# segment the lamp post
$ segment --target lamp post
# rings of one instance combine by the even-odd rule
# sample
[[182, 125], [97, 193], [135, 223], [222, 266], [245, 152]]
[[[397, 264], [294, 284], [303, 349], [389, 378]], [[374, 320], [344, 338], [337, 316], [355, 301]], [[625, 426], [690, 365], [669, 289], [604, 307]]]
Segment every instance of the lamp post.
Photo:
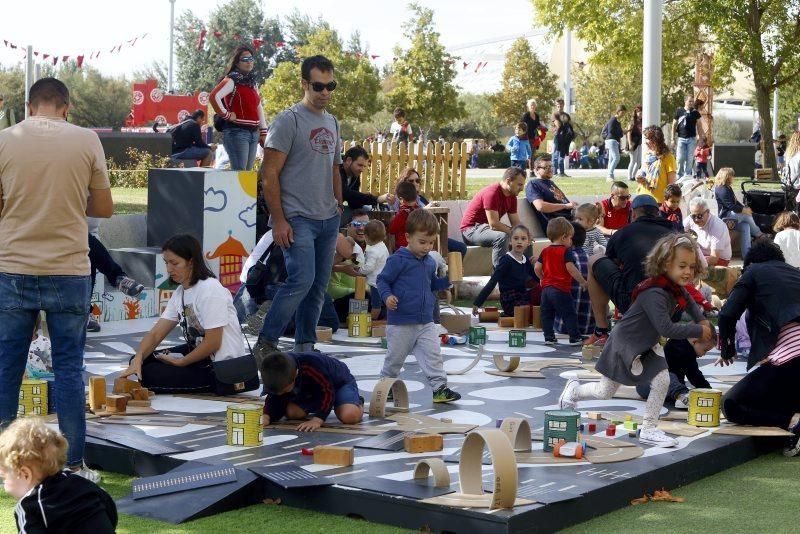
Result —
[[642, 121], [643, 127], [654, 125], [660, 125], [661, 85], [662, 63], [662, 30], [663, 0], [644, 0], [643, 73]]
[[173, 94], [173, 78], [174, 56], [173, 52], [174, 44], [174, 16], [175, 0], [169, 0], [170, 4], [170, 21], [169, 44], [168, 80], [167, 81], [167, 90], [169, 94]]

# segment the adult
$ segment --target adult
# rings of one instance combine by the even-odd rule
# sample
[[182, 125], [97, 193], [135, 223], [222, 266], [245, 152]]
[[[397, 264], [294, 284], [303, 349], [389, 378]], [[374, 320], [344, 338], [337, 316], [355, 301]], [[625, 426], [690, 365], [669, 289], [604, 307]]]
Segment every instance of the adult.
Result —
[[[398, 180], [398, 183], [403, 181], [413, 183], [417, 191], [417, 202], [418, 206], [423, 208], [430, 207], [438, 207], [439, 205], [437, 201], [430, 202], [421, 192], [422, 180], [418, 172], [414, 169], [409, 167], [402, 172]], [[462, 259], [466, 255], [467, 247], [463, 241], [448, 238], [448, 251], [453, 252], [458, 252], [462, 255]], [[400, 206], [400, 201], [395, 197], [390, 206], [391, 211], [398, 211]]]
[[[522, 116], [520, 120], [526, 124], [527, 134], [528, 139], [531, 145], [532, 152], [534, 153], [540, 147], [542, 131], [547, 132], [547, 127], [541, 122], [539, 114], [537, 112], [537, 103], [535, 99], [529, 99], [526, 104], [527, 110]], [[531, 159], [531, 169], [533, 165], [533, 159]]]
[[800, 190], [800, 131], [794, 131], [790, 138], [785, 153], [785, 169], [782, 175], [782, 182], [795, 191]]
[[210, 94], [209, 100], [216, 113], [226, 122], [223, 131], [223, 144], [230, 160], [231, 170], [252, 170], [255, 159], [258, 145], [264, 146], [267, 133], [267, 126], [256, 81], [253, 70], [255, 58], [253, 49], [245, 44], [237, 47], [226, 66], [225, 75]]
[[602, 200], [598, 205], [601, 211], [602, 220], [598, 225], [598, 229], [605, 235], [610, 236], [630, 222], [632, 209], [630, 201], [631, 197], [628, 186], [625, 182], [619, 181], [615, 181], [612, 185], [609, 197]]
[[90, 271], [87, 216], [109, 218], [114, 211], [104, 151], [96, 132], [67, 123], [66, 118], [70, 108], [69, 90], [62, 82], [53, 78], [43, 78], [31, 86], [28, 104], [29, 118], [0, 132], [0, 292], [0, 397], [0, 426], [4, 427], [17, 416], [19, 393], [35, 323], [40, 311], [45, 311], [51, 339], [53, 367], [56, 379], [51, 390], [58, 408], [59, 427], [69, 443], [67, 467], [96, 482], [100, 477], [83, 464], [85, 436], [83, 361], [90, 296]]
[[543, 231], [547, 228], [548, 221], [557, 217], [563, 217], [569, 220], [573, 219], [572, 210], [577, 207], [577, 203], [571, 202], [556, 184], [552, 181], [553, 165], [546, 157], [538, 157], [534, 163], [534, 177], [525, 184], [525, 193], [526, 199], [532, 206]]
[[0, 130], [11, 127], [16, 124], [16, 118], [14, 112], [11, 108], [6, 106], [5, 96], [2, 94], [0, 94]]
[[[525, 185], [525, 171], [516, 167], [508, 167], [499, 182], [485, 187], [478, 192], [470, 201], [463, 215], [460, 228], [465, 244], [487, 247], [492, 246], [492, 264], [496, 267], [500, 259], [507, 251], [508, 238], [513, 227], [519, 223], [519, 217], [517, 211], [517, 197]], [[503, 223], [500, 219], [507, 213], [510, 225]]]
[[[693, 95], [689, 94], [685, 98], [685, 103], [683, 108], [677, 109], [674, 115], [672, 125], [672, 131], [673, 145], [675, 146], [677, 154], [677, 171], [679, 176], [693, 175], [693, 168], [694, 150], [696, 146], [697, 136], [697, 121], [701, 118], [701, 114], [695, 107], [695, 99]], [[697, 102], [702, 105], [702, 101]]]
[[730, 236], [727, 225], [717, 216], [711, 213], [706, 199], [699, 197], [693, 197], [689, 204], [689, 217], [685, 218], [683, 222], [685, 231], [695, 233], [700, 248], [707, 261], [709, 266], [728, 266], [732, 256]]
[[625, 132], [627, 144], [627, 148], [630, 158], [628, 169], [628, 180], [634, 182], [641, 166], [642, 154], [642, 120], [641, 116], [642, 112], [642, 105], [635, 105], [631, 119]]
[[751, 345], [746, 369], [754, 368], [723, 396], [722, 405], [726, 418], [731, 422], [746, 425], [782, 427], [795, 433], [784, 453], [788, 456], [800, 455], [800, 397], [794, 391], [800, 377], [800, 270], [787, 264], [779, 247], [772, 243], [761, 241], [754, 244], [745, 260], [745, 267], [719, 314], [719, 332], [721, 343], [721, 363], [728, 366], [736, 356], [736, 322], [746, 310], [746, 323]]
[[[245, 356], [245, 348], [240, 325], [230, 292], [217, 280], [203, 258], [202, 246], [196, 238], [186, 234], [171, 237], [162, 247], [163, 256], [169, 278], [179, 286], [173, 293], [158, 321], [144, 337], [122, 376], [137, 375], [143, 386], [156, 392], [166, 393], [185, 392], [212, 392], [216, 390], [216, 381], [212, 363]], [[154, 352], [158, 346], [179, 323], [186, 343], [162, 351]]]
[[554, 105], [553, 115], [559, 117], [565, 113], [565, 102], [563, 98], [560, 97], [555, 100]]
[[390, 133], [392, 137], [392, 141], [400, 143], [409, 143], [414, 141], [413, 130], [410, 124], [406, 118], [406, 114], [403, 108], [399, 107], [395, 109], [393, 114], [394, 120], [390, 127]]
[[206, 114], [203, 110], [198, 109], [188, 118], [173, 128], [171, 132], [172, 138], [172, 159], [177, 160], [201, 160], [201, 166], [207, 167], [211, 165], [212, 159], [212, 154], [211, 147], [207, 144], [203, 138], [201, 127], [206, 118]]
[[735, 228], [740, 234], [740, 244], [742, 257], [746, 256], [751, 244], [751, 238], [759, 238], [763, 233], [753, 218], [752, 209], [741, 204], [736, 197], [732, 185], [735, 175], [733, 168], [729, 167], [722, 167], [714, 178], [714, 193], [718, 208], [718, 216], [722, 219], [733, 219], [736, 223]]
[[614, 182], [614, 172], [620, 159], [620, 142], [624, 134], [624, 132], [620, 122], [624, 117], [627, 110], [624, 105], [619, 105], [614, 114], [609, 120], [603, 128], [601, 133], [608, 156], [607, 173], [608, 171], [607, 182]]
[[558, 120], [554, 115], [553, 125], [555, 129], [553, 163], [560, 177], [568, 177], [565, 173], [565, 161], [569, 156], [569, 149], [570, 145], [575, 138], [575, 133], [571, 123], [571, 119], [568, 113], [562, 113], [558, 116]]
[[665, 141], [663, 132], [659, 126], [652, 125], [644, 128], [643, 135], [647, 151], [643, 169], [636, 178], [639, 185], [637, 194], [649, 194], [659, 202], [664, 201], [664, 192], [667, 186], [674, 183], [676, 179], [676, 161]]
[[295, 317], [295, 352], [310, 352], [316, 339], [316, 328], [330, 275], [342, 207], [341, 179], [338, 165], [342, 162], [338, 120], [325, 110], [337, 85], [334, 79], [334, 65], [324, 56], [308, 56], [301, 64], [301, 82], [304, 93], [303, 100], [278, 115], [271, 126], [265, 144], [264, 160], [260, 169], [264, 195], [270, 214], [270, 224], [276, 244], [282, 248], [288, 277], [285, 284], [279, 288], [267, 315], [254, 351], [257, 361], [276, 349], [277, 341], [291, 319]]
[[590, 260], [589, 267], [588, 287], [596, 326], [595, 331], [585, 344], [603, 345], [608, 338], [609, 327], [607, 309], [609, 301], [613, 302], [620, 313], [625, 313], [630, 306], [633, 289], [646, 278], [644, 271], [644, 261], [656, 241], [674, 231], [671, 223], [659, 216], [659, 205], [651, 195], [637, 195], [631, 203], [632, 211], [631, 216], [632, 222], [618, 231], [609, 239], [605, 254], [593, 256]]
[[505, 147], [499, 140], [495, 140], [495, 143], [491, 145], [491, 151], [496, 152], [503, 152], [505, 151]]
[[380, 204], [394, 202], [395, 198], [394, 194], [389, 193], [376, 196], [369, 193], [364, 193], [360, 191], [361, 183], [361, 174], [366, 166], [369, 165], [370, 159], [368, 152], [362, 147], [358, 146], [353, 146], [344, 153], [342, 164], [338, 167], [341, 178], [343, 199], [351, 210], [359, 209], [365, 206], [373, 206], [377, 207]]

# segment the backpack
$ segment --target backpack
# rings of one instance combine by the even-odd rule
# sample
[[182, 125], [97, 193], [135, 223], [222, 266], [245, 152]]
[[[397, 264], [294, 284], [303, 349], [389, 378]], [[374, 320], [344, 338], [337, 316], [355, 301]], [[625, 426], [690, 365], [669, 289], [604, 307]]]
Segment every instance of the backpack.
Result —
[[248, 270], [246, 281], [246, 288], [252, 299], [259, 305], [264, 301], [266, 292], [267, 286], [279, 284], [285, 282], [287, 275], [283, 253], [282, 249], [272, 242], [256, 263]]
[[400, 129], [395, 136], [395, 140], [400, 143], [403, 142], [413, 142], [413, 134], [410, 125], [407, 121], [402, 124]]
[[601, 131], [601, 136], [603, 140], [607, 140], [608, 139], [610, 135], [609, 128], [609, 122], [607, 122], [604, 126]]

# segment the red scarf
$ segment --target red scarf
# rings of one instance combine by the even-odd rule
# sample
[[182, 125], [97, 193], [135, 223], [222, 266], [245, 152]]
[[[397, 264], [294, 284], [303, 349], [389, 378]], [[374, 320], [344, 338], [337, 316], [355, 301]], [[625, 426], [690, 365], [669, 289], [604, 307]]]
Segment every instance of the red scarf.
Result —
[[654, 287], [662, 289], [672, 296], [675, 300], [677, 304], [675, 308], [672, 312], [673, 314], [678, 311], [684, 311], [687, 305], [687, 301], [681, 286], [675, 283], [662, 274], [658, 276], [649, 278], [636, 285], [632, 293], [632, 303], [644, 291], [650, 288]]

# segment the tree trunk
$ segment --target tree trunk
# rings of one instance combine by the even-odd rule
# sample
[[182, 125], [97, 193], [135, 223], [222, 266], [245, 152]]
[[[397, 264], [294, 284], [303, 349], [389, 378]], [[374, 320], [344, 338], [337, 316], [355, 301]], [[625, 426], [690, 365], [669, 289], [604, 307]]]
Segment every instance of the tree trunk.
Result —
[[762, 156], [762, 167], [772, 169], [772, 180], [778, 180], [778, 173], [775, 149], [773, 141], [772, 128], [773, 117], [771, 117], [770, 98], [772, 88], [761, 84], [755, 85], [757, 109], [759, 114], [760, 122], [761, 137], [763, 145]]

